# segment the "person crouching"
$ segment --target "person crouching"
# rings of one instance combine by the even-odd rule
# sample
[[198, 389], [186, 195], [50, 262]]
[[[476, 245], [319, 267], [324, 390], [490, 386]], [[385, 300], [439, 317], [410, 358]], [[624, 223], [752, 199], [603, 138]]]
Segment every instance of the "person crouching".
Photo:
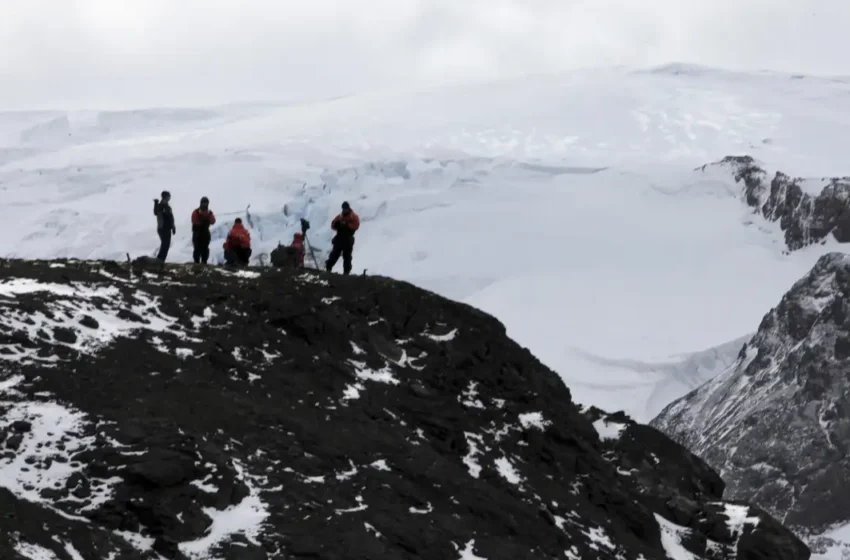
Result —
[[252, 252], [250, 234], [247, 229], [243, 226], [241, 218], [236, 218], [223, 246], [226, 264], [232, 266], [248, 266]]
[[304, 261], [305, 255], [304, 234], [301, 232], [296, 232], [293, 237], [293, 240], [290, 246], [297, 250], [298, 262], [298, 267], [304, 267]]

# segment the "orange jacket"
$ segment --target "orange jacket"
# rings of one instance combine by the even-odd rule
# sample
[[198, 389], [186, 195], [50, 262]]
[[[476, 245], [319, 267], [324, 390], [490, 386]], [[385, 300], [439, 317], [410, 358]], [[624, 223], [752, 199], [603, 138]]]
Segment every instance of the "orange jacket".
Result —
[[196, 208], [192, 213], [191, 217], [191, 221], [193, 226], [202, 226], [202, 221], [206, 221], [210, 225], [216, 224], [216, 219], [214, 214], [211, 210], [203, 211], [199, 208]]
[[299, 264], [303, 267], [305, 255], [305, 248], [303, 238], [303, 234], [299, 232], [294, 234], [293, 241], [290, 246], [295, 248], [298, 250], [299, 260]]
[[251, 244], [250, 234], [241, 223], [234, 225], [230, 231], [223, 246], [224, 250], [227, 250], [231, 248], [250, 248]]
[[359, 229], [360, 221], [358, 215], [352, 210], [346, 215], [339, 213], [332, 221], [331, 228], [339, 232], [338, 226], [341, 225], [347, 226], [348, 231], [352, 234]]

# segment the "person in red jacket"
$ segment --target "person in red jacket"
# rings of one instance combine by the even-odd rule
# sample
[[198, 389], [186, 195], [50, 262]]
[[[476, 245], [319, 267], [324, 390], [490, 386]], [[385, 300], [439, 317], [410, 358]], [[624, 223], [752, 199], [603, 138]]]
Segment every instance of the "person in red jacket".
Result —
[[301, 232], [296, 232], [294, 235], [293, 240], [290, 246], [298, 250], [298, 262], [300, 267], [304, 266], [305, 251], [304, 240], [304, 234]]
[[216, 224], [216, 219], [214, 214], [209, 208], [209, 199], [205, 196], [200, 199], [200, 206], [193, 211], [191, 217], [192, 227], [193, 259], [195, 263], [207, 263], [209, 256], [209, 247], [211, 240], [210, 226]]
[[331, 228], [337, 232], [332, 241], [332, 250], [326, 263], [326, 270], [330, 273], [341, 255], [343, 258], [343, 271], [345, 275], [350, 274], [352, 266], [352, 257], [354, 242], [354, 233], [359, 229], [360, 223], [359, 217], [350, 207], [349, 202], [342, 202], [342, 212], [335, 217], [331, 223]]
[[241, 218], [236, 218], [234, 224], [227, 237], [223, 245], [225, 260], [228, 265], [247, 266], [252, 252], [250, 234], [247, 229], [243, 226]]

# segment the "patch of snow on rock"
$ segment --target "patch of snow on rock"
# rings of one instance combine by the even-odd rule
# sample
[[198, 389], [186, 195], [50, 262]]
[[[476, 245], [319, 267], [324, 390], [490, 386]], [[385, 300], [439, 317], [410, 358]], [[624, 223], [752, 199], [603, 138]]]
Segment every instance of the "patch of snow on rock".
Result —
[[361, 391], [365, 390], [365, 387], [360, 383], [353, 384], [348, 384], [343, 392], [343, 397], [342, 397], [344, 401], [351, 400], [359, 399]]
[[478, 447], [477, 444], [483, 445], [483, 438], [479, 435], [467, 432], [465, 432], [465, 436], [469, 450], [469, 451], [462, 461], [467, 465], [470, 475], [474, 478], [478, 478], [481, 471], [481, 467], [475, 460], [476, 455], [480, 454], [481, 452]]
[[486, 558], [480, 557], [474, 554], [474, 548], [475, 540], [473, 539], [467, 542], [463, 550], [460, 550], [458, 546], [454, 545], [456, 550], [458, 550], [460, 554], [459, 560], [487, 560]]
[[476, 387], [478, 382], [470, 381], [468, 388], [464, 391], [459, 399], [465, 407], [484, 409], [486, 408], [482, 402], [477, 398], [478, 394]]
[[71, 556], [72, 560], [84, 560], [83, 556], [79, 552], [71, 543], [66, 543], [64, 548], [67, 553]]
[[688, 535], [688, 530], [685, 528], [670, 522], [657, 514], [654, 515], [660, 528], [662, 545], [669, 558], [673, 560], [699, 560], [696, 556], [687, 550], [682, 544]]
[[[91, 295], [91, 290], [83, 286], [76, 286], [71, 284], [41, 283], [34, 279], [26, 278], [13, 278], [0, 282], [0, 296], [13, 297], [17, 295], [41, 292], [49, 292], [55, 295], [62, 296], [70, 296]], [[111, 287], [103, 290], [106, 292], [110, 292], [113, 296], [118, 294], [118, 289]]]
[[362, 496], [358, 495], [355, 499], [358, 505], [354, 507], [346, 509], [337, 509], [336, 514], [353, 513], [366, 510], [368, 507], [368, 505], [364, 503], [364, 500]]
[[115, 531], [114, 534], [115, 534], [123, 539], [137, 550], [143, 553], [152, 551], [156, 540], [153, 538], [144, 536], [140, 534], [127, 531]]
[[351, 460], [349, 462], [351, 466], [351, 470], [345, 471], [340, 472], [335, 475], [335, 478], [340, 481], [343, 481], [351, 478], [357, 474], [358, 470], [356, 466]]
[[614, 550], [615, 546], [608, 536], [603, 528], [599, 527], [595, 527], [583, 532], [591, 540], [589, 547], [595, 550], [599, 550], [600, 545], [610, 550]]
[[320, 277], [310, 273], [302, 274], [298, 277], [299, 281], [305, 284], [313, 284], [323, 286], [329, 286], [330, 284], [328, 281]]
[[388, 466], [386, 462], [387, 461], [382, 459], [371, 463], [371, 465], [370, 466], [378, 470], [385, 471], [389, 471], [391, 470]]
[[[15, 404], [3, 403], [5, 410], [0, 426], [21, 440], [16, 453], [10, 457], [0, 458], [0, 485], [19, 497], [37, 503], [44, 502], [41, 492], [64, 487], [72, 475], [84, 472], [84, 465], [70, 460], [73, 455], [89, 448], [94, 444], [95, 437], [82, 435], [87, 422], [85, 414], [52, 402], [24, 402]], [[95, 508], [111, 498], [112, 488], [119, 478], [104, 480], [90, 480], [92, 494], [88, 505], [84, 509]], [[57, 461], [56, 457], [66, 457], [65, 462]]]
[[[159, 299], [142, 291], [137, 291], [129, 295], [123, 294], [114, 286], [90, 286], [78, 283], [60, 284], [42, 283], [29, 279], [12, 279], [0, 283], [0, 308], [4, 307], [5, 299], [23, 295], [43, 292], [48, 294], [39, 308], [32, 310], [11, 306], [0, 311], [0, 330], [24, 333], [28, 339], [44, 341], [52, 345], [62, 345], [81, 353], [89, 355], [108, 345], [116, 339], [142, 330], [160, 333], [168, 333], [184, 340], [200, 341], [191, 337], [178, 323], [176, 319], [161, 312]], [[3, 354], [3, 360], [23, 362], [55, 362], [59, 359], [53, 355], [39, 357], [37, 349], [24, 348], [19, 345], [17, 354]], [[61, 299], [52, 298], [58, 295]]]
[[14, 390], [14, 387], [20, 384], [25, 380], [24, 376], [20, 375], [14, 375], [0, 382], [0, 392], [5, 393], [9, 392]]
[[524, 429], [535, 428], [542, 431], [552, 422], [545, 420], [540, 412], [523, 413], [519, 415], [519, 420]]
[[210, 322], [215, 316], [215, 314], [210, 307], [205, 307], [203, 313], [204, 314], [200, 317], [192, 315], [191, 320], [196, 330], [198, 329], [203, 325]]
[[364, 526], [366, 531], [368, 532], [372, 532], [377, 538], [381, 538], [382, 534], [372, 525], [366, 522], [364, 522]]
[[740, 537], [743, 533], [745, 525], [749, 524], [756, 526], [759, 522], [759, 518], [754, 516], [748, 518], [749, 509], [746, 505], [725, 504], [725, 513], [728, 518], [727, 525], [731, 534]]
[[594, 422], [593, 425], [597, 432], [601, 440], [614, 440], [618, 439], [627, 426], [623, 424], [614, 422], [610, 422], [603, 418], [601, 418]]
[[423, 509], [412, 507], [411, 506], [409, 510], [411, 514], [428, 514], [432, 512], [433, 512], [433, 508], [431, 504], [429, 502], [426, 509]]
[[519, 473], [507, 457], [504, 456], [495, 460], [496, 467], [500, 475], [509, 482], [515, 485], [521, 485], [522, 479]]
[[29, 560], [58, 560], [57, 556], [49, 549], [29, 543], [20, 542], [15, 545], [15, 551]]
[[392, 370], [387, 366], [378, 371], [367, 368], [365, 364], [351, 360], [350, 361], [356, 368], [356, 375], [360, 379], [397, 385], [401, 382], [393, 375]]
[[195, 480], [190, 483], [191, 485], [196, 487], [202, 491], [211, 494], [215, 494], [218, 492], [218, 488], [211, 484], [207, 483], [207, 479], [208, 480], [214, 476], [211, 473], [207, 478], [202, 481]]
[[229, 507], [223, 510], [217, 510], [213, 508], [203, 508], [204, 513], [213, 521], [206, 535], [200, 539], [193, 541], [181, 543], [179, 547], [183, 554], [193, 559], [201, 560], [212, 557], [212, 549], [218, 544], [236, 535], [241, 535], [252, 544], [259, 545], [256, 537], [262, 530], [264, 522], [269, 514], [267, 505], [260, 499], [259, 490], [251, 481], [244, 467], [235, 460], [233, 466], [237, 473], [237, 478], [248, 487], [249, 493], [240, 503]]
[[435, 341], [440, 342], [447, 342], [452, 340], [456, 337], [457, 333], [457, 329], [452, 329], [451, 331], [445, 334], [441, 335], [436, 335], [428, 333], [424, 333], [427, 337]]

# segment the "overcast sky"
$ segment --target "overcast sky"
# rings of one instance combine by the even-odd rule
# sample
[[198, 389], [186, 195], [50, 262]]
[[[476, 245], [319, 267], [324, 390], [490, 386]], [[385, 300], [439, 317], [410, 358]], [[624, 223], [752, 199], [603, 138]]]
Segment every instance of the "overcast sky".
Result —
[[160, 105], [194, 105], [241, 101], [327, 97], [395, 84], [504, 76], [563, 70], [584, 66], [637, 65], [689, 62], [739, 69], [771, 69], [805, 73], [850, 75], [850, 0], [0, 0], [0, 109], [43, 108], [115, 108]]

